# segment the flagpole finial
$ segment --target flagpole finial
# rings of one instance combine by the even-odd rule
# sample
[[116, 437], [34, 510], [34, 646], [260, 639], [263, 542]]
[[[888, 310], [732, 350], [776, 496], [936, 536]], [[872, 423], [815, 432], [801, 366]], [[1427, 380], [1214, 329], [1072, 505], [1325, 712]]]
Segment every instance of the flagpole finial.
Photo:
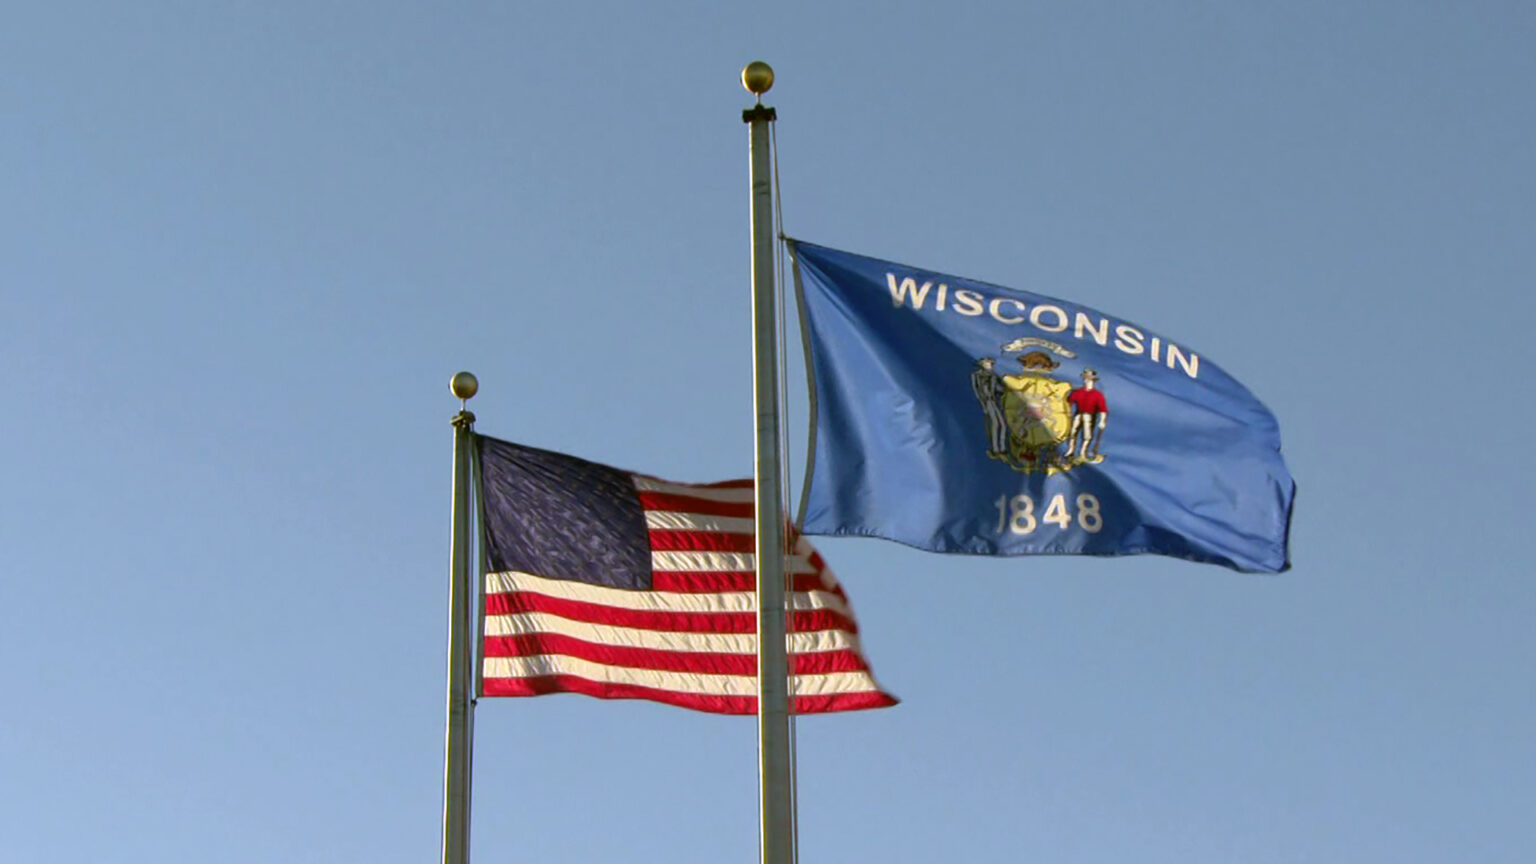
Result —
[[450, 383], [450, 389], [454, 396], [465, 403], [478, 392], [478, 381], [475, 375], [467, 371], [461, 371], [452, 376]]
[[744, 68], [741, 75], [743, 86], [760, 99], [762, 95], [770, 90], [774, 82], [774, 73], [772, 67], [764, 61], [757, 60], [750, 63]]

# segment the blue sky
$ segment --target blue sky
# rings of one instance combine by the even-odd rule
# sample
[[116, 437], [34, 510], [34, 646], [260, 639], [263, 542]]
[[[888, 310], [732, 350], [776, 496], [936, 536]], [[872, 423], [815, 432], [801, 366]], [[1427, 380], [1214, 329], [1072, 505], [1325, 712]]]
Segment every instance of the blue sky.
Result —
[[[773, 63], [786, 230], [809, 241], [1077, 301], [1178, 338], [1248, 385], [1278, 416], [1298, 494], [1290, 573], [1264, 578], [1166, 559], [944, 558], [869, 539], [818, 543], [857, 604], [869, 657], [900, 707], [800, 723], [801, 849], [805, 860], [1127, 862], [1519, 862], [1536, 842], [1536, 591], [1523, 558], [1533, 466], [1527, 374], [1536, 264], [1536, 123], [1530, 110], [1536, 11], [1520, 3], [513, 4], [60, 2], [17, 6], [0, 36], [0, 472], [0, 858], [52, 862], [419, 862], [439, 854], [452, 372], [477, 372], [480, 431], [684, 481], [742, 476], [751, 458], [745, 62]], [[483, 702], [477, 714], [475, 861], [750, 861], [756, 857], [756, 734], [751, 720], [566, 696]], [[803, 403], [786, 434], [801, 459]]]

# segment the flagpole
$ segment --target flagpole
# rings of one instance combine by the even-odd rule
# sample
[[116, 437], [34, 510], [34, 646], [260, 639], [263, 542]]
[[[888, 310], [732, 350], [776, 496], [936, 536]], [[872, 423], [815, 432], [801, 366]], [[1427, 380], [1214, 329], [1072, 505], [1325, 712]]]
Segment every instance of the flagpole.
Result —
[[477, 393], [478, 382], [470, 372], [459, 372], [452, 377], [449, 388], [461, 402], [461, 410], [451, 421], [454, 428], [454, 473], [452, 499], [451, 562], [443, 824], [442, 864], [468, 864], [469, 858], [473, 702], [471, 693], [472, 663], [471, 577], [473, 548], [473, 523], [471, 507], [471, 474], [474, 415], [467, 410], [467, 401]]
[[758, 706], [761, 825], [761, 864], [790, 864], [794, 861], [793, 800], [791, 791], [788, 674], [785, 613], [784, 524], [779, 457], [776, 312], [773, 255], [773, 208], [769, 154], [770, 123], [777, 117], [773, 108], [761, 104], [761, 96], [771, 88], [774, 74], [768, 64], [755, 60], [742, 71], [742, 84], [758, 98], [756, 106], [743, 112], [743, 121], [749, 124], [754, 355], [756, 573], [758, 652]]

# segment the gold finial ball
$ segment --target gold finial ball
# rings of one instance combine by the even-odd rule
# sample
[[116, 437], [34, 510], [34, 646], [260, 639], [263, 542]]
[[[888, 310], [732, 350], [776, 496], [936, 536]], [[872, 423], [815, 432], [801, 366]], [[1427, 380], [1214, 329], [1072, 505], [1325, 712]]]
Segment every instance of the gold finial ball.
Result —
[[478, 382], [476, 376], [467, 371], [462, 371], [452, 376], [450, 383], [450, 389], [455, 397], [466, 401], [474, 396], [478, 390]]
[[774, 82], [774, 73], [770, 65], [762, 61], [754, 61], [745, 66], [742, 72], [742, 84], [750, 92], [759, 97], [770, 90]]

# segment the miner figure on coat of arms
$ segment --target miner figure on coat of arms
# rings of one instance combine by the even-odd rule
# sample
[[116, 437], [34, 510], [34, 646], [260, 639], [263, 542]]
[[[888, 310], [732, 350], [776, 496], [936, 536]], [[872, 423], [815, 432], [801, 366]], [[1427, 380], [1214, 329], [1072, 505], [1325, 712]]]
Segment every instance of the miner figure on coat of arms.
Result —
[[975, 395], [984, 409], [987, 427], [989, 459], [1008, 460], [1008, 433], [1002, 410], [1001, 400], [1004, 390], [1001, 378], [994, 372], [995, 360], [991, 357], [979, 358], [971, 379]]
[[[1099, 451], [1108, 411], [1105, 397], [1097, 388], [1098, 373], [1090, 369], [1083, 371], [1083, 387], [1074, 389], [1071, 384], [1050, 374], [1061, 364], [1047, 352], [1032, 349], [1018, 357], [1021, 374], [999, 376], [993, 370], [993, 358], [981, 358], [972, 374], [973, 389], [986, 414], [989, 442], [988, 456], [1005, 461], [1012, 468], [1023, 473], [1060, 473], [1082, 464], [1103, 462]], [[1059, 446], [1071, 439], [1065, 455], [1059, 453]], [[1032, 345], [1042, 344], [1043, 340], [1030, 339]], [[1060, 350], [1064, 356], [1072, 357], [1070, 351]]]

